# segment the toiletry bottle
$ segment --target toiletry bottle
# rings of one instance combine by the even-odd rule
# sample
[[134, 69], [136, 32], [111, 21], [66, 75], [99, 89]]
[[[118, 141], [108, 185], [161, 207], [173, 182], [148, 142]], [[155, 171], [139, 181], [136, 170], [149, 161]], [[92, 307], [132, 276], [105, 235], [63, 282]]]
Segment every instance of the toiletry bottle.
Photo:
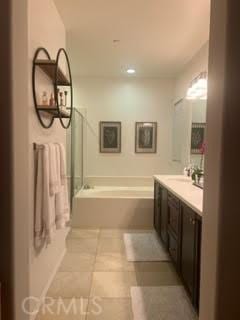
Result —
[[67, 99], [68, 91], [64, 91], [65, 99], [64, 107], [65, 106], [66, 108], [67, 104]]
[[51, 96], [49, 102], [50, 107], [51, 106], [55, 106], [55, 101], [53, 93], [51, 93]]
[[61, 92], [59, 93], [60, 97], [60, 106], [62, 107], [64, 105], [63, 100], [63, 93]]
[[47, 93], [48, 92], [44, 91], [42, 97], [42, 105], [46, 106], [47, 104], [48, 106], [48, 100]]

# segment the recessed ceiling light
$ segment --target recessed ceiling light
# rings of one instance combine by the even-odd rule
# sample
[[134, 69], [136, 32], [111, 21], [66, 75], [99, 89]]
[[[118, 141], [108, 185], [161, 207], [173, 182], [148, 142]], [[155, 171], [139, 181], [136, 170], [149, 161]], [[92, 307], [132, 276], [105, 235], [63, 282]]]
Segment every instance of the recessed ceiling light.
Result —
[[136, 70], [131, 68], [127, 70], [127, 73], [130, 74], [135, 74], [136, 72]]

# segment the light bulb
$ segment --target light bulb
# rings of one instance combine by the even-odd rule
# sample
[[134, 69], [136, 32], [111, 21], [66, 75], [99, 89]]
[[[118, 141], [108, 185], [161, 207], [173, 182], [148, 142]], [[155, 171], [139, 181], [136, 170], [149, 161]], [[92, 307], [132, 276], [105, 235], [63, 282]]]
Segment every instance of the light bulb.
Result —
[[136, 72], [136, 70], [131, 68], [127, 70], [127, 73], [130, 74], [135, 74]]

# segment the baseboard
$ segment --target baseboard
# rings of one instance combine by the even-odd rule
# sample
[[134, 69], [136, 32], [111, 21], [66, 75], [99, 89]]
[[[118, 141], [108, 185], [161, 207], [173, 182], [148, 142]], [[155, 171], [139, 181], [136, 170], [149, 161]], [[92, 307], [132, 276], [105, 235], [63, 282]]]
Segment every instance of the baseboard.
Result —
[[57, 271], [59, 268], [66, 253], [66, 248], [64, 248], [64, 250], [61, 255], [54, 269], [53, 270], [52, 274], [49, 279], [40, 297], [41, 300], [45, 298], [48, 291], [55, 276], [57, 272]]
[[[41, 294], [39, 298], [40, 301], [43, 301], [46, 296], [47, 293], [56, 274], [59, 268], [66, 253], [66, 247], [65, 247], [56, 264], [53, 270], [51, 275], [48, 280], [46, 285]], [[30, 318], [30, 320], [35, 320], [37, 316], [37, 313], [36, 315], [32, 315]]]

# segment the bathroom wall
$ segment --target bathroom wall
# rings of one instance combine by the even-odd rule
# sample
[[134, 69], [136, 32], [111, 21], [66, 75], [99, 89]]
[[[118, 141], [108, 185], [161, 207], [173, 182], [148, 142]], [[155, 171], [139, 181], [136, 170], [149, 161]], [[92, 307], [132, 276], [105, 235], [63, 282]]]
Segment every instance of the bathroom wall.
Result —
[[29, 139], [30, 167], [30, 175], [29, 179], [30, 187], [30, 198], [29, 209], [31, 214], [30, 229], [30, 240], [31, 244], [30, 257], [31, 264], [30, 277], [30, 295], [39, 297], [43, 294], [49, 283], [57, 265], [63, 255], [65, 248], [65, 242], [66, 230], [57, 231], [55, 238], [52, 244], [47, 247], [42, 248], [41, 252], [36, 252], [33, 245], [34, 202], [34, 158], [33, 143], [58, 142], [66, 143], [66, 131], [60, 125], [57, 119], [51, 129], [44, 129], [40, 124], [35, 113], [32, 95], [32, 85], [31, 76], [32, 60], [35, 52], [38, 47], [43, 47], [47, 48], [51, 56], [55, 59], [57, 51], [60, 47], [65, 47], [65, 29], [55, 6], [54, 1], [50, 0], [31, 0], [29, 3], [29, 58]]
[[[1, 20], [3, 26], [1, 36], [6, 35], [0, 38], [4, 44], [1, 49], [2, 64], [5, 67], [0, 67], [3, 81], [1, 84], [2, 93], [1, 100], [1, 107], [7, 106], [6, 112], [2, 118], [1, 130], [2, 134], [1, 136], [4, 141], [1, 145], [2, 160], [1, 163], [2, 172], [1, 177], [1, 184], [6, 183], [1, 189], [1, 196], [6, 199], [11, 198], [11, 204], [12, 214], [4, 205], [4, 200], [1, 204], [1, 211], [2, 215], [1, 224], [1, 244], [2, 248], [0, 265], [1, 273], [4, 272], [5, 264], [9, 266], [5, 251], [10, 256], [13, 264], [11, 269], [7, 268], [11, 278], [13, 277], [12, 288], [8, 291], [8, 278], [4, 276], [4, 288], [2, 285], [2, 293], [1, 297], [2, 305], [0, 319], [29, 320], [29, 316], [23, 312], [22, 305], [23, 300], [29, 295], [29, 239], [28, 235], [29, 227], [29, 185], [28, 181], [29, 167], [29, 159], [28, 148], [29, 142], [28, 119], [28, 25], [27, 20], [28, 4], [28, 0], [1, 1]], [[14, 305], [9, 312], [13, 313], [13, 319], [9, 314], [8, 317], [4, 316], [12, 301], [12, 293], [14, 296]], [[9, 17], [6, 8], [7, 1], [11, 7], [11, 16]], [[7, 18], [11, 18], [11, 31], [8, 28]], [[8, 161], [9, 173], [5, 168], [4, 161]], [[12, 122], [8, 121], [8, 113], [11, 114]], [[7, 35], [9, 31], [11, 36], [8, 43]], [[11, 61], [11, 70], [8, 69], [8, 62]], [[13, 240], [7, 240], [6, 234]], [[12, 158], [8, 158], [8, 151]], [[7, 300], [4, 299], [7, 293]], [[7, 54], [8, 47], [10, 49]], [[3, 149], [7, 147], [7, 151]]]
[[[86, 118], [87, 133], [85, 139], [86, 148], [85, 165], [85, 176], [150, 176], [157, 173], [161, 174], [174, 173], [171, 164], [171, 148], [172, 108], [174, 92], [174, 79], [154, 79], [131, 77], [123, 78], [74, 78], [75, 104], [78, 107], [86, 108], [87, 117]], [[99, 121], [122, 121], [122, 152], [119, 154], [103, 154], [99, 153]], [[157, 154], [135, 154], [135, 121], [158, 121]]]
[[[192, 80], [202, 72], [208, 70], [209, 43], [207, 42], [194, 56], [189, 63], [186, 64], [176, 78], [174, 93], [174, 102], [178, 102], [181, 99], [185, 97], [189, 86]], [[187, 131], [185, 137], [186, 143], [182, 149], [182, 153], [185, 153], [182, 157], [183, 161], [173, 161], [174, 170], [182, 173], [183, 169], [188, 163], [186, 163], [190, 161], [196, 164], [200, 165], [201, 157], [200, 155], [190, 155], [190, 137]], [[192, 119], [193, 109], [192, 111], [193, 106], [192, 102], [185, 100], [184, 103], [184, 112], [182, 121], [189, 122], [189, 121], [193, 122]], [[204, 107], [204, 111], [202, 115], [206, 112], [206, 107]], [[189, 127], [192, 125], [189, 123]]]
[[190, 61], [183, 67], [181, 72], [180, 72], [176, 78], [175, 91], [175, 95], [174, 93], [175, 100], [173, 101], [177, 101], [185, 97], [186, 95], [187, 90], [191, 82], [195, 77], [199, 75], [200, 72], [204, 71], [208, 71], [208, 63], [209, 47], [209, 43], [207, 42], [194, 56], [191, 61]]

